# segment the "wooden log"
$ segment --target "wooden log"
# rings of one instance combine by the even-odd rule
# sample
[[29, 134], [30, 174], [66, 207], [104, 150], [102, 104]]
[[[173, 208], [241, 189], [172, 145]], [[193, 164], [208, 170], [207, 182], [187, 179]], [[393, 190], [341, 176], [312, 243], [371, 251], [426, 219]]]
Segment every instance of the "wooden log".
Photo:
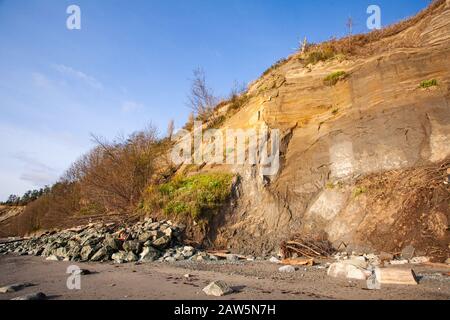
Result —
[[314, 259], [312, 258], [295, 258], [291, 259], [284, 259], [280, 262], [285, 265], [300, 266], [313, 266], [314, 264]]
[[377, 268], [375, 271], [376, 277], [380, 284], [385, 284], [408, 285], [417, 285], [416, 277], [412, 269], [388, 268]]

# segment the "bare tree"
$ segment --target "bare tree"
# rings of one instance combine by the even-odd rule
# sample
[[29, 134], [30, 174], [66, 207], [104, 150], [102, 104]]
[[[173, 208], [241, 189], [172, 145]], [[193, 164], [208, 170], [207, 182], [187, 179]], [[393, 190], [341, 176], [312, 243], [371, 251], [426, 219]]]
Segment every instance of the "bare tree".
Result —
[[170, 139], [172, 138], [175, 128], [174, 121], [175, 120], [171, 119], [168, 124], [167, 131], [167, 138]]
[[348, 29], [348, 33], [350, 37], [353, 33], [353, 28], [355, 24], [353, 19], [350, 15], [347, 20], [346, 25]]
[[198, 117], [202, 120], [207, 120], [211, 114], [218, 100], [214, 95], [212, 89], [207, 86], [205, 73], [202, 68], [198, 68], [193, 71], [193, 77], [190, 92], [188, 96], [188, 105]]

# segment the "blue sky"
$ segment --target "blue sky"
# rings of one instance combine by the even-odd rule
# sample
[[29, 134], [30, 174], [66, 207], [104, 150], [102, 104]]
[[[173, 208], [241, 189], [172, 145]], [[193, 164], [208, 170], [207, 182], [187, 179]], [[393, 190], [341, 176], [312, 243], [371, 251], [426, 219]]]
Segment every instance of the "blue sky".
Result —
[[[200, 66], [206, 71], [209, 83], [218, 95], [225, 96], [235, 81], [247, 83], [259, 77], [262, 72], [277, 60], [290, 54], [305, 35], [312, 43], [326, 40], [333, 36], [342, 37], [346, 32], [345, 23], [350, 14], [355, 21], [355, 33], [366, 32], [367, 7], [371, 4], [378, 4], [382, 10], [382, 24], [386, 25], [415, 14], [429, 4], [429, 0], [355, 0], [349, 1], [255, 0], [32, 0], [0, 0], [0, 201], [12, 193], [20, 194], [27, 190], [55, 182], [68, 166], [91, 147], [90, 132], [111, 139], [120, 134], [127, 134], [143, 128], [150, 122], [164, 131], [170, 119], [174, 119], [177, 126], [182, 126], [190, 112], [185, 103], [192, 70]], [[71, 3], [81, 7], [81, 30], [67, 30], [66, 25], [66, 9]]]

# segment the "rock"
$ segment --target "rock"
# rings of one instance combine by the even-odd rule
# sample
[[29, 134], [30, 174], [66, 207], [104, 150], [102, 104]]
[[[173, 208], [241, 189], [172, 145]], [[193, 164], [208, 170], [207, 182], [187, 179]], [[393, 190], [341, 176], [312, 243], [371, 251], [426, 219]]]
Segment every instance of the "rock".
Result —
[[49, 261], [58, 261], [61, 259], [55, 255], [51, 255], [47, 257], [46, 260]]
[[177, 253], [173, 255], [173, 258], [178, 261], [184, 260], [185, 258], [181, 253]]
[[74, 261], [79, 259], [82, 248], [80, 245], [76, 245], [78, 246], [75, 246], [68, 251], [68, 256], [71, 257], [71, 260]]
[[92, 246], [91, 245], [87, 245], [83, 247], [82, 248], [80, 253], [81, 261], [88, 261], [92, 256], [94, 252], [94, 250]]
[[226, 260], [229, 261], [238, 261], [239, 259], [239, 257], [237, 255], [233, 254], [227, 254], [226, 256]]
[[284, 266], [283, 266], [278, 269], [280, 271], [278, 272], [287, 273], [292, 273], [296, 271], [295, 267], [288, 265]]
[[233, 293], [233, 289], [228, 286], [225, 282], [221, 281], [214, 281], [207, 286], [202, 290], [206, 295], [219, 297], [222, 296]]
[[157, 248], [162, 249], [166, 248], [169, 244], [171, 239], [170, 237], [165, 235], [159, 238], [154, 241], [153, 241], [152, 245], [156, 247]]
[[450, 264], [450, 258], [447, 258], [445, 262], [446, 264]]
[[118, 252], [113, 254], [111, 258], [112, 258], [115, 263], [123, 263], [127, 261], [127, 257], [128, 253], [124, 251], [120, 251]]
[[401, 265], [408, 264], [409, 261], [407, 260], [391, 260], [390, 263], [392, 265]]
[[131, 252], [137, 254], [140, 250], [141, 246], [139, 242], [139, 241], [134, 240], [130, 240], [123, 243], [123, 247], [124, 251], [129, 252]]
[[63, 258], [67, 257], [67, 252], [66, 248], [62, 247], [60, 247], [54, 251], [54, 255], [55, 255], [60, 258], [65, 259]]
[[95, 262], [100, 261], [105, 261], [109, 259], [110, 252], [109, 251], [107, 247], [101, 247], [91, 258], [90, 260]]
[[166, 257], [164, 260], [165, 262], [172, 263], [176, 262], [176, 259], [173, 257]]
[[171, 230], [173, 229], [169, 227], [161, 231], [167, 236], [170, 237], [172, 237], [173, 230]]
[[128, 252], [126, 259], [127, 262], [137, 262], [139, 259], [139, 257], [134, 253], [130, 251], [131, 252]]
[[194, 255], [195, 251], [195, 249], [191, 246], [184, 246], [183, 249], [182, 253], [185, 258], [189, 258]]
[[338, 262], [330, 265], [327, 271], [327, 274], [332, 277], [339, 278], [343, 278], [359, 280], [366, 280], [371, 274], [371, 272], [363, 269], [359, 267], [352, 264], [342, 262]]
[[27, 287], [33, 286], [33, 284], [29, 283], [15, 283], [17, 284], [13, 284], [5, 286], [0, 288], [0, 293], [7, 293], [16, 292], [21, 290]]
[[269, 260], [269, 262], [273, 263], [277, 263], [277, 264], [281, 263], [281, 261], [275, 257], [271, 257]]
[[115, 251], [121, 250], [120, 249], [120, 241], [113, 236], [109, 234], [108, 233], [105, 237], [105, 240], [103, 241], [103, 245], [108, 247]]
[[19, 297], [11, 299], [12, 300], [43, 300], [47, 299], [47, 297], [44, 293], [40, 292], [36, 292], [38, 293], [34, 293]]
[[404, 259], [409, 260], [413, 258], [415, 253], [415, 248], [413, 246], [409, 245], [408, 244], [401, 252], [401, 257]]
[[160, 252], [152, 247], [144, 247], [144, 248], [141, 254], [140, 253], [140, 257], [139, 261], [144, 262], [152, 262], [156, 260], [160, 257]]
[[146, 231], [148, 232], [144, 232], [139, 235], [138, 239], [140, 242], [144, 242], [144, 243], [148, 241], [153, 239], [153, 233], [156, 233], [156, 231]]
[[155, 222], [151, 223], [147, 225], [147, 229], [151, 230], [155, 230], [159, 229], [160, 225], [160, 223], [158, 222]]
[[413, 264], [421, 264], [425, 263], [430, 262], [430, 258], [429, 257], [425, 257], [423, 256], [421, 257], [415, 257], [410, 260], [410, 263]]

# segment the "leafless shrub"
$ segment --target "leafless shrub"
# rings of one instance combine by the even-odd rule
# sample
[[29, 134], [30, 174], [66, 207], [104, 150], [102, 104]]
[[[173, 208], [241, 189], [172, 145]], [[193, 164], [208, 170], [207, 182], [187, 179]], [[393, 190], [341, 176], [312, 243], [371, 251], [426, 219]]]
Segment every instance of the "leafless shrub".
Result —
[[214, 108], [218, 102], [218, 98], [214, 96], [212, 88], [209, 88], [206, 82], [206, 76], [204, 70], [200, 68], [198, 68], [193, 71], [193, 77], [190, 91], [188, 95], [188, 105], [192, 110], [195, 114], [199, 120], [206, 121], [212, 115]]

